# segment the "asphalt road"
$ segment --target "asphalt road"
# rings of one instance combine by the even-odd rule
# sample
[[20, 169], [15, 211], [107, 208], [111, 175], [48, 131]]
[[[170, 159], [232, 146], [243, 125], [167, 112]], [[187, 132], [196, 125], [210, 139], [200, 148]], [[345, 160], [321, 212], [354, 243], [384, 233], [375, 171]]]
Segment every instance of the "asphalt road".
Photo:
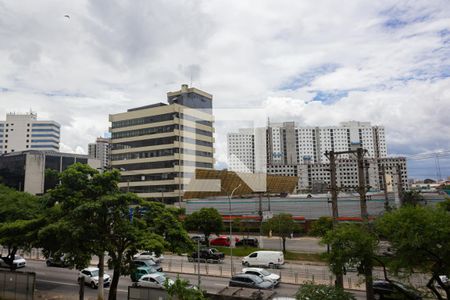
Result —
[[[65, 299], [77, 299], [78, 295], [79, 287], [76, 281], [77, 277], [78, 271], [63, 268], [47, 267], [43, 261], [27, 260], [27, 267], [20, 270], [36, 272], [36, 289], [40, 295], [55, 296], [59, 296]], [[201, 288], [211, 292], [217, 292], [227, 286], [229, 279], [223, 277], [207, 276], [201, 275]], [[282, 283], [276, 290], [278, 296], [294, 296], [299, 286], [300, 285]], [[118, 299], [127, 299], [127, 288], [131, 283], [130, 277], [121, 277], [118, 288]], [[86, 299], [95, 299], [97, 291], [85, 286], [85, 293]], [[197, 275], [193, 274], [179, 274], [181, 278], [187, 279], [193, 284], [197, 284]], [[364, 299], [364, 292], [355, 292], [358, 299]], [[169, 277], [175, 278], [179, 273], [170, 272], [166, 272]], [[105, 288], [105, 294], [108, 294], [110, 288]], [[112, 275], [111, 271], [106, 272]]]

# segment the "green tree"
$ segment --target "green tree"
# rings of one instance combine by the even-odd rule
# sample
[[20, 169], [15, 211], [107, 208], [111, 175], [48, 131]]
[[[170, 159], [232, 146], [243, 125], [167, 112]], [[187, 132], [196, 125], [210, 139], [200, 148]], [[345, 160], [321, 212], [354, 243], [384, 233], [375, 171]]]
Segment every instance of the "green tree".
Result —
[[448, 212], [450, 212], [450, 197], [445, 197], [445, 200], [443, 202], [439, 202], [437, 205], [438, 208], [445, 210]]
[[450, 274], [450, 213], [444, 209], [416, 206], [406, 206], [383, 215], [383, 216], [376, 221], [376, 229], [380, 234], [388, 239], [391, 244], [394, 254], [387, 266], [396, 274], [400, 271], [410, 275], [416, 272], [420, 272], [431, 275], [426, 286], [436, 295], [437, 299], [443, 299], [436, 289], [434, 283], [438, 283], [446, 293], [449, 300], [450, 298], [450, 288], [441, 282], [439, 275], [445, 275]]
[[203, 291], [200, 290], [191, 285], [188, 280], [180, 279], [178, 275], [177, 278], [172, 285], [169, 285], [167, 280], [164, 285], [169, 295], [169, 299], [188, 300], [206, 300]]
[[293, 219], [291, 214], [282, 213], [272, 217], [272, 218], [266, 221], [262, 225], [263, 233], [267, 234], [271, 231], [273, 235], [279, 236], [282, 240], [283, 252], [286, 253], [286, 238], [291, 236], [294, 232], [300, 230], [298, 225]]
[[8, 250], [7, 255], [1, 258], [5, 263], [9, 265], [11, 269], [15, 268], [13, 261], [16, 254], [19, 249], [28, 250], [35, 245], [37, 233], [40, 227], [45, 221], [41, 213], [42, 204], [39, 198], [23, 192], [19, 192], [1, 185], [0, 186], [0, 244]]
[[402, 205], [410, 205], [415, 206], [424, 203], [424, 198], [422, 194], [419, 191], [413, 190], [409, 191], [404, 191], [402, 195]]
[[55, 189], [51, 190], [47, 203], [51, 212], [48, 218], [52, 221], [39, 232], [39, 238], [43, 247], [49, 252], [65, 253], [71, 263], [80, 269], [88, 265], [93, 254], [99, 257], [99, 287], [98, 298], [103, 299], [103, 291], [104, 257], [106, 252], [109, 256], [108, 265], [114, 269], [109, 295], [109, 299], [116, 299], [117, 287], [120, 276], [129, 272], [129, 263], [138, 249], [150, 249], [160, 253], [166, 245], [164, 237], [148, 229], [147, 222], [141, 218], [137, 217], [130, 218], [130, 206], [139, 204], [143, 201], [134, 194], [120, 192], [118, 186], [120, 175], [116, 170], [100, 173], [86, 165], [74, 164], [60, 174], [60, 183]]
[[369, 231], [366, 225], [356, 224], [339, 224], [335, 229], [326, 233], [322, 240], [325, 243], [330, 245], [331, 249], [327, 257], [330, 269], [334, 274], [339, 274], [343, 269], [345, 274], [347, 268], [356, 268], [359, 274], [364, 275], [366, 286], [367, 299], [373, 299], [373, 280], [372, 275], [374, 254], [377, 244], [377, 239], [375, 235]]
[[[161, 203], [157, 202], [142, 202], [141, 207], [144, 212], [142, 218], [146, 223], [148, 230], [164, 237], [166, 244], [166, 249], [177, 254], [185, 253], [193, 250], [193, 244], [187, 232], [179, 220], [180, 215], [182, 210], [177, 208], [167, 207]], [[150, 250], [149, 248], [144, 250]]]
[[222, 217], [219, 213], [216, 208], [202, 208], [198, 211], [194, 212], [190, 215], [186, 216], [185, 225], [187, 230], [195, 230], [203, 233], [208, 244], [209, 244], [209, 237], [212, 233], [219, 234], [224, 228]]
[[[323, 217], [319, 217], [319, 219], [313, 222], [311, 226], [311, 230], [309, 231], [309, 235], [317, 237], [324, 237], [328, 231], [332, 230], [333, 228], [333, 221], [331, 217], [325, 216], [321, 216]], [[327, 248], [327, 253], [329, 253], [330, 249], [330, 248], [329, 244], [326, 244]]]
[[296, 295], [296, 300], [355, 300], [356, 298], [350, 293], [343, 290], [343, 289], [332, 286], [329, 286], [321, 284], [316, 284], [312, 282], [308, 282], [301, 285]]

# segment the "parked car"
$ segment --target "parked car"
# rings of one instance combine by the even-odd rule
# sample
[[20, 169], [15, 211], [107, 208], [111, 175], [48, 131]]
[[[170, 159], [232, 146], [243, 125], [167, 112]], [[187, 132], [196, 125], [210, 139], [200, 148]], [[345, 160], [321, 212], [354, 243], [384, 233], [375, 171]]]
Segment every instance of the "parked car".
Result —
[[258, 239], [254, 238], [243, 238], [235, 243], [235, 246], [238, 247], [242, 246], [247, 247], [253, 247], [257, 248], [258, 246]]
[[152, 267], [135, 267], [131, 272], [130, 277], [132, 282], [137, 282], [142, 276], [157, 273], [159, 273], [156, 268]]
[[229, 286], [244, 287], [248, 288], [265, 289], [271, 289], [275, 286], [274, 282], [269, 280], [265, 280], [256, 275], [250, 274], [245, 274], [241, 273], [243, 274], [237, 274], [232, 277], [229, 283]]
[[262, 266], [272, 268], [277, 268], [281, 267], [284, 263], [284, 256], [283, 252], [279, 251], [255, 251], [242, 259], [242, 264], [247, 267], [252, 266]]
[[[90, 267], [84, 269], [79, 272], [78, 278], [78, 282], [80, 282], [82, 277], [83, 279], [84, 277], [84, 282], [92, 288], [98, 288], [99, 282], [99, 268], [95, 267]], [[111, 282], [111, 280], [110, 275], [104, 273], [103, 278], [104, 282], [104, 286], [109, 286]]]
[[231, 243], [229, 237], [225, 236], [220, 236], [214, 239], [210, 240], [210, 245], [213, 246], [224, 246], [229, 247]]
[[201, 248], [199, 252], [197, 251], [192, 252], [192, 254], [188, 257], [188, 261], [191, 262], [197, 261], [199, 258], [201, 261], [210, 262], [221, 262], [224, 258], [225, 257], [224, 253], [223, 253], [219, 251], [215, 248]]
[[[26, 260], [22, 257], [19, 255], [15, 255], [13, 262], [13, 267], [14, 269], [21, 268], [26, 266]], [[10, 268], [10, 264], [9, 266], [4, 260], [0, 258], [0, 266], [3, 267]]]
[[399, 282], [393, 281], [377, 280], [373, 282], [374, 295], [374, 299], [378, 300], [381, 299], [404, 299], [421, 300], [422, 298], [420, 294], [414, 289], [403, 284]]
[[65, 260], [64, 256], [60, 256], [62, 257], [50, 257], [46, 259], [46, 265], [49, 267], [53, 266], [56, 267], [60, 267], [64, 268], [70, 266], [70, 264]]
[[134, 259], [145, 260], [152, 260], [157, 263], [161, 263], [164, 258], [165, 257], [161, 254], [162, 255], [156, 255], [155, 252], [151, 252], [147, 251], [146, 252], [142, 252], [137, 254], [133, 256]]
[[242, 273], [256, 275], [265, 280], [269, 280], [273, 282], [274, 282], [275, 286], [278, 286], [280, 282], [280, 275], [273, 273], [270, 272], [262, 268], [244, 268], [243, 270], [242, 268]]
[[160, 288], [164, 288], [164, 284], [168, 279], [168, 285], [170, 286], [174, 284], [174, 280], [167, 278], [164, 274], [160, 273], [152, 273], [154, 274], [150, 274], [142, 276], [135, 285], [138, 286], [147, 287]]
[[152, 260], [148, 260], [134, 259], [132, 263], [132, 266], [135, 267], [151, 267], [155, 268], [158, 272], [162, 272], [163, 270], [163, 268]]

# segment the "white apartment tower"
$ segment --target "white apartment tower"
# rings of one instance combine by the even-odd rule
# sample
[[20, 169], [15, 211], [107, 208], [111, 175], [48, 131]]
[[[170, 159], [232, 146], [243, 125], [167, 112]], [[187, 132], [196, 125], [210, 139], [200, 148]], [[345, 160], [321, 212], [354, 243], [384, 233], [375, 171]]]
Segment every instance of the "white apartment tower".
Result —
[[[381, 182], [379, 178], [379, 172], [384, 165], [389, 165], [386, 172], [393, 175], [400, 167], [403, 187], [407, 189], [407, 181], [406, 160], [402, 158], [387, 158], [384, 126], [373, 126], [368, 122], [351, 121], [342, 123], [338, 126], [315, 127], [309, 126], [299, 126], [294, 122], [288, 122], [271, 124], [266, 128], [240, 129], [238, 133], [228, 133], [228, 162], [230, 171], [257, 173], [255, 172], [265, 172], [269, 174], [289, 176], [299, 176], [298, 189], [308, 190], [318, 185], [326, 186], [330, 179], [328, 160], [324, 153], [332, 150], [336, 152], [353, 150], [359, 147], [367, 150], [366, 158], [367, 182], [374, 190], [381, 188]], [[348, 154], [340, 154], [338, 160], [338, 186], [353, 187], [358, 184], [356, 160]], [[395, 168], [390, 165], [395, 164]]]
[[106, 138], [98, 137], [95, 143], [92, 143], [88, 144], [88, 154], [89, 158], [91, 158], [99, 160], [101, 165], [100, 166], [102, 170], [108, 169], [110, 165], [111, 153], [110, 139]]
[[31, 113], [27, 114], [20, 114], [10, 113], [6, 115], [6, 121], [0, 121], [0, 149], [1, 153], [8, 153], [20, 151], [31, 150], [59, 151], [60, 135], [60, 124], [54, 121], [41, 120], [37, 120], [37, 113]]

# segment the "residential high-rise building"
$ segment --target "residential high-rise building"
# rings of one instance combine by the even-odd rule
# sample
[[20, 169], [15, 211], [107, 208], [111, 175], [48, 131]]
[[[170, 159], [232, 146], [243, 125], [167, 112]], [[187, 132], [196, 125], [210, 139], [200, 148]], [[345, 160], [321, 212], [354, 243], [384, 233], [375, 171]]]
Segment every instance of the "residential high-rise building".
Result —
[[6, 115], [6, 121], [0, 121], [0, 153], [7, 153], [28, 150], [32, 149], [36, 150], [53, 151], [59, 151], [60, 135], [60, 126], [56, 121], [37, 120], [37, 113], [21, 114], [10, 113]]
[[122, 181], [119, 185], [123, 190], [133, 192], [144, 198], [174, 202], [182, 199], [184, 187], [194, 175], [196, 168], [212, 169], [214, 164], [213, 132], [212, 95], [195, 88], [182, 85], [181, 90], [167, 93], [167, 104], [161, 103], [130, 109], [126, 112], [110, 115], [111, 129], [111, 166], [121, 170]]
[[107, 138], [98, 137], [95, 143], [92, 143], [88, 144], [88, 154], [89, 158], [91, 158], [99, 160], [101, 164], [100, 168], [103, 170], [108, 169], [110, 165], [110, 159], [111, 153], [110, 140], [111, 139]]
[[[408, 187], [406, 165], [406, 159], [399, 157], [395, 158], [387, 157], [384, 128], [380, 126], [373, 126], [368, 122], [360, 122], [353, 121], [342, 123], [338, 126], [316, 127], [299, 126], [292, 122], [271, 124], [266, 128], [239, 129], [239, 133], [228, 133], [228, 164], [231, 171], [256, 173], [265, 171], [270, 174], [299, 177], [298, 190], [319, 190], [323, 187], [328, 185], [330, 180], [329, 163], [328, 158], [324, 155], [328, 151], [348, 151], [360, 147], [367, 150], [365, 157], [366, 163], [366, 184], [376, 190], [382, 188], [382, 179], [379, 175], [383, 165], [387, 174], [393, 176], [400, 171], [404, 190]], [[340, 154], [337, 163], [337, 176], [338, 186], [350, 189], [358, 185], [358, 174], [356, 160], [348, 154]], [[266, 167], [255, 168], [256, 161], [265, 161]], [[264, 132], [264, 137], [256, 133]], [[255, 155], [259, 152], [259, 156]]]

